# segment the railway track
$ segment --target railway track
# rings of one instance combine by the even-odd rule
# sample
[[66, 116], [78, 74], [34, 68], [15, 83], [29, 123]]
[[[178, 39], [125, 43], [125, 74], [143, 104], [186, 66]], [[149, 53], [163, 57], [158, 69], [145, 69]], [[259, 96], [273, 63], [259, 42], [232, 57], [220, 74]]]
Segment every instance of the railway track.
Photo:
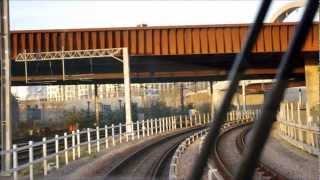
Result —
[[139, 149], [129, 154], [121, 160], [106, 173], [105, 179], [168, 179], [169, 171], [169, 167], [171, 158], [175, 150], [181, 142], [195, 132], [203, 128], [196, 128], [176, 134], [175, 134], [166, 138], [163, 138]]
[[[216, 140], [216, 145], [214, 151], [213, 157], [215, 164], [222, 176], [226, 179], [232, 179], [234, 175], [241, 158], [245, 145], [246, 136], [251, 128], [251, 124], [243, 124], [241, 125], [234, 126], [226, 129], [221, 133], [217, 141]], [[254, 179], [279, 180], [286, 180], [286, 178], [267, 166], [260, 162], [256, 169], [255, 176], [254, 174]]]

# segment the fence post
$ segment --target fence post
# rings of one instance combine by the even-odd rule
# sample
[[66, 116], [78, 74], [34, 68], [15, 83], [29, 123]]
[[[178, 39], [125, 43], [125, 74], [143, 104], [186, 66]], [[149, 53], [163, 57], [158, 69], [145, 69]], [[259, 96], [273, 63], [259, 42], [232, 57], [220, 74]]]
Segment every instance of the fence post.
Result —
[[90, 156], [91, 152], [91, 137], [90, 128], [87, 128], [87, 134], [88, 148], [88, 153]]
[[[126, 130], [125, 134], [126, 136], [126, 142], [130, 141], [129, 140], [129, 133], [127, 131], [127, 126], [125, 126]], [[132, 127], [132, 132], [134, 130]], [[121, 123], [120, 122], [120, 124], [121, 124]]]
[[118, 126], [119, 126], [119, 141], [121, 145], [122, 142], [122, 125], [120, 122]]
[[150, 120], [149, 119], [145, 122], [147, 122], [147, 136], [151, 135], [150, 134]]
[[175, 128], [175, 116], [172, 116], [172, 130], [176, 129]]
[[158, 119], [155, 119], [155, 134], [158, 134]]
[[165, 117], [165, 131], [168, 132], [169, 130], [169, 122], [168, 117]]
[[76, 132], [77, 138], [77, 154], [79, 159], [81, 155], [80, 154], [81, 152], [80, 149], [81, 151], [80, 146], [80, 142], [81, 144], [80, 139], [80, 131], [78, 128]]
[[146, 121], [142, 120], [142, 136], [144, 139], [145, 135], [145, 122]]
[[175, 130], [175, 116], [172, 116], [172, 130]]
[[193, 118], [192, 120], [192, 115], [189, 116], [190, 120], [190, 127], [193, 127], [193, 121], [192, 123]]
[[165, 122], [165, 118], [164, 117], [161, 119], [162, 123], [162, 133], [166, 132], [165, 131], [166, 126], [164, 125], [166, 125]]
[[198, 117], [198, 125], [201, 125], [202, 123], [201, 114], [199, 112]]
[[56, 157], [55, 155], [56, 159], [56, 169], [60, 168], [59, 167], [59, 153], [58, 155], [59, 151], [59, 139], [58, 135], [55, 135], [55, 149]]
[[197, 124], [198, 119], [196, 114], [192, 116], [194, 121], [194, 126], [198, 125]]
[[170, 123], [170, 125], [169, 128], [171, 132], [173, 129], [173, 124], [174, 126], [173, 120], [173, 116], [169, 117]]
[[132, 140], [136, 139], [135, 138], [134, 126], [133, 122], [131, 125], [132, 131]]
[[96, 130], [96, 134], [97, 148], [97, 152], [100, 152], [100, 129], [97, 125]]
[[151, 128], [150, 127], [151, 133], [151, 135], [153, 135], [154, 127], [153, 123], [154, 125], [154, 120], [152, 118], [150, 122]]
[[161, 128], [162, 126], [161, 132], [164, 133], [165, 131], [165, 122], [164, 118], [161, 118]]
[[169, 116], [168, 119], [168, 131], [171, 131], [172, 129], [172, 116]]
[[76, 132], [72, 131], [72, 155], [74, 161], [75, 159], [75, 155], [76, 157], [75, 152], [76, 154], [75, 149], [75, 133]]
[[180, 114], [179, 119], [180, 128], [182, 128], [182, 116]]
[[286, 103], [286, 121], [289, 121], [290, 117], [289, 119], [289, 105], [290, 104]]
[[168, 117], [168, 130], [171, 131], [172, 129], [172, 116]]
[[137, 131], [137, 138], [140, 139], [140, 128], [139, 121], [136, 121]]
[[301, 105], [299, 102], [297, 105], [298, 121], [298, 124], [301, 125], [302, 124], [301, 121], [301, 113], [300, 108], [301, 110]]
[[111, 125], [112, 130], [111, 128], [112, 132], [112, 141], [114, 147], [115, 145], [115, 135], [114, 128], [114, 124]]
[[68, 150], [66, 149], [68, 149], [67, 134], [68, 133], [64, 133], [64, 143], [65, 157], [65, 164], [68, 164]]
[[167, 119], [168, 119], [168, 131], [171, 131], [172, 123], [172, 119], [170, 115]]
[[162, 118], [162, 132], [163, 134], [166, 130], [166, 127], [165, 118]]
[[105, 144], [107, 150], [109, 146], [108, 135], [108, 127], [109, 126], [105, 125]]
[[29, 179], [32, 180], [33, 180], [33, 142], [31, 141], [29, 141]]
[[185, 120], [185, 128], [187, 128], [189, 124], [188, 120], [188, 116], [186, 114], [184, 118]]
[[162, 131], [163, 133], [166, 132], [166, 123], [165, 118], [162, 118], [162, 124], [163, 130]]
[[18, 162], [17, 151], [17, 145], [15, 144], [13, 144], [13, 179], [16, 180], [18, 179], [18, 172], [19, 171], [15, 170], [18, 166]]
[[46, 139], [44, 136], [42, 140], [43, 144], [43, 149], [42, 147], [43, 151], [43, 160], [44, 158], [43, 163], [44, 176], [48, 175], [47, 174], [48, 169], [47, 166], [47, 158], [46, 160], [47, 156], [47, 148]]
[[160, 134], [161, 132], [161, 118], [158, 118], [158, 124], [157, 125], [159, 129], [157, 130]]
[[165, 131], [165, 118], [162, 118], [162, 133], [166, 132]]

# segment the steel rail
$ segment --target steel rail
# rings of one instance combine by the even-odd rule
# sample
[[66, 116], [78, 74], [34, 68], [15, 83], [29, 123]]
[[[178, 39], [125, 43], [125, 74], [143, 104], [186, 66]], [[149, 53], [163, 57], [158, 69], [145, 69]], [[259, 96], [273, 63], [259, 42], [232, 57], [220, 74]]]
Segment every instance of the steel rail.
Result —
[[[239, 128], [245, 128], [245, 126], [247, 126], [253, 122], [249, 122], [251, 123], [245, 124], [233, 125], [233, 126], [226, 128], [223, 130], [217, 139], [215, 143], [213, 157], [213, 159], [216, 165], [216, 167], [224, 179], [231, 179], [232, 175], [233, 177], [231, 170], [227, 167], [226, 163], [221, 154], [219, 151], [219, 144], [223, 136], [233, 133], [233, 131], [238, 129]], [[227, 147], [230, 148], [232, 147]]]
[[303, 16], [295, 31], [293, 40], [290, 43], [289, 49], [284, 55], [280, 63], [276, 77], [276, 80], [271, 91], [268, 95], [266, 100], [262, 108], [262, 113], [258, 120], [254, 123], [252, 131], [252, 138], [249, 139], [247, 148], [245, 148], [243, 157], [240, 163], [236, 173], [235, 179], [252, 179], [254, 172], [256, 166], [258, 162], [265, 144], [270, 134], [273, 122], [276, 120], [276, 115], [283, 97], [288, 81], [299, 58], [299, 54], [305, 42], [308, 33], [311, 26], [319, 4], [318, 0], [309, 0], [303, 14]]
[[164, 174], [165, 173], [165, 169], [166, 163], [169, 163], [170, 165], [170, 160], [172, 157], [176, 149], [177, 149], [181, 142], [179, 142], [171, 146], [160, 158], [158, 163], [154, 166], [152, 168], [150, 172], [150, 176], [152, 180], [156, 180], [160, 178], [160, 179], [165, 177], [166, 178]]
[[[174, 142], [170, 145], [169, 149], [165, 150], [164, 154], [161, 155], [158, 160], [159, 160], [155, 166], [151, 166], [146, 175], [151, 177], [143, 177], [145, 178], [152, 179], [156, 179], [156, 175], [157, 176], [159, 171], [161, 170], [160, 167], [162, 167], [161, 163], [165, 163], [164, 161], [160, 161], [162, 160], [174, 150], [173, 148], [178, 146], [178, 145], [185, 139], [180, 137], [183, 137], [187, 135], [192, 134], [197, 131], [199, 131], [204, 128], [205, 128], [205, 126], [201, 126], [199, 127], [190, 129], [168, 136], [160, 139], [144, 146], [127, 155], [126, 157], [122, 159], [115, 165], [104, 174], [106, 174], [105, 179], [113, 179], [111, 178], [118, 179], [116, 178], [120, 179], [122, 178], [118, 175], [126, 176], [129, 174], [122, 174], [123, 168], [125, 168], [129, 166], [128, 162], [133, 161], [137, 159], [141, 156], [145, 156], [146, 152], [153, 149], [157, 147], [161, 148], [161, 146], [169, 140], [173, 140], [176, 142]], [[137, 169], [133, 171], [136, 171], [140, 169]], [[131, 177], [134, 178], [136, 177]]]
[[228, 80], [230, 81], [229, 87], [226, 93], [223, 98], [223, 102], [220, 106], [217, 113], [214, 117], [213, 122], [210, 127], [208, 134], [204, 141], [200, 154], [196, 161], [194, 166], [190, 177], [188, 177], [189, 180], [193, 180], [197, 179], [202, 176], [204, 168], [207, 164], [208, 158], [214, 148], [214, 143], [218, 137], [221, 127], [225, 120], [228, 111], [230, 106], [231, 101], [236, 91], [240, 80], [246, 68], [247, 63], [247, 59], [249, 58], [251, 51], [255, 43], [261, 29], [267, 12], [271, 4], [271, 0], [264, 0], [261, 5], [253, 25], [250, 28], [248, 35], [246, 39], [245, 44], [242, 48], [240, 53], [236, 57], [231, 70], [228, 76]]
[[[274, 169], [270, 167], [263, 163], [264, 162], [259, 161], [258, 165], [256, 169], [257, 173], [260, 173], [261, 176], [268, 178], [279, 180], [285, 180], [289, 179], [282, 175]], [[237, 137], [236, 144], [237, 148], [240, 153], [243, 154], [244, 149], [246, 145], [246, 137], [248, 134], [251, 128], [252, 127], [248, 127]]]

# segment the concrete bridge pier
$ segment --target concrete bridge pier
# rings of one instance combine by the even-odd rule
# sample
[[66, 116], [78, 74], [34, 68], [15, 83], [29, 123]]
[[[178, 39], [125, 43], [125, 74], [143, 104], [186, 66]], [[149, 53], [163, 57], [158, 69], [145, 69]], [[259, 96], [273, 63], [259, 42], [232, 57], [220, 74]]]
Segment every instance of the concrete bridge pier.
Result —
[[[315, 59], [309, 59], [305, 60], [305, 74], [307, 101], [307, 108], [306, 106], [307, 114], [307, 124], [311, 126], [319, 126], [320, 124], [320, 68], [319, 61]], [[317, 138], [318, 137], [313, 137], [313, 134], [307, 134], [307, 136], [306, 141], [311, 144], [315, 144], [318, 142], [315, 142]]]
[[308, 123], [320, 123], [319, 120], [320, 97], [320, 66], [318, 61], [314, 59], [309, 59], [305, 61], [305, 73], [307, 101], [307, 119]]

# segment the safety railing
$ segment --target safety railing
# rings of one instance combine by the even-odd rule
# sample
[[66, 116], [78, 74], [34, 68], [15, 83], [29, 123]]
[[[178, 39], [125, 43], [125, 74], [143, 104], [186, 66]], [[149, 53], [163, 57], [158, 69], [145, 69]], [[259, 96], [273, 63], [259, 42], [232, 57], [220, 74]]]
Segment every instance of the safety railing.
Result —
[[[62, 136], [55, 135], [55, 137], [48, 139], [44, 136], [42, 141], [38, 142], [29, 141], [27, 145], [20, 146], [14, 145], [10, 151], [1, 151], [0, 155], [7, 153], [11, 153], [13, 160], [12, 168], [6, 172], [13, 174], [13, 179], [18, 179], [19, 172], [25, 170], [24, 174], [28, 174], [30, 180], [34, 179], [35, 175], [42, 172], [45, 177], [47, 175], [49, 170], [53, 168], [57, 169], [64, 165], [68, 165], [70, 162], [85, 156], [100, 152], [101, 150], [129, 142], [130, 141], [142, 139], [151, 136], [158, 135], [174, 131], [178, 129], [194, 127], [207, 124], [211, 118], [209, 113], [205, 114], [198, 114], [190, 116], [171, 116], [151, 119], [134, 122], [133, 124], [122, 124], [107, 126], [102, 127], [90, 128], [80, 131], [79, 129], [69, 134], [66, 133]], [[23, 159], [20, 158], [22, 155]]]
[[[183, 141], [178, 147], [175, 152], [173, 156], [170, 164], [169, 175], [169, 179], [171, 180], [184, 179], [180, 177], [178, 177], [178, 173], [179, 161], [182, 156], [185, 152], [188, 147], [199, 139], [205, 137], [207, 134], [208, 130], [207, 128], [195, 133]], [[234, 111], [228, 112], [226, 121], [222, 127], [223, 129], [227, 128], [231, 126], [247, 123], [252, 121], [257, 117], [260, 112], [258, 109], [256, 110], [249, 110], [245, 112], [238, 111]], [[208, 170], [208, 180], [216, 179], [223, 178], [217, 174], [219, 173], [214, 171], [217, 171], [209, 166], [208, 164], [209, 169]], [[200, 145], [200, 150], [202, 145], [202, 140], [199, 145]], [[214, 176], [215, 178], [212, 177]]]
[[[278, 134], [287, 142], [303, 150], [315, 155], [320, 155], [320, 129], [319, 124], [308, 120], [308, 113], [307, 113], [304, 105], [299, 103], [292, 102], [290, 103], [281, 103], [280, 110], [278, 114]], [[315, 121], [319, 123], [319, 119]]]

